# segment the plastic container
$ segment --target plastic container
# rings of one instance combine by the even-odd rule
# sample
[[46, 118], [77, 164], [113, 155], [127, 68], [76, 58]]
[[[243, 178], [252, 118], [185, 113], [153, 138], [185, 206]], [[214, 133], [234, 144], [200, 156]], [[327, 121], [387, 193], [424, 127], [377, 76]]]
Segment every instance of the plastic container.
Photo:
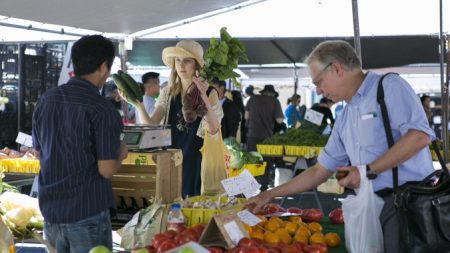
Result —
[[171, 209], [168, 214], [167, 221], [167, 230], [173, 230], [177, 232], [180, 232], [185, 226], [185, 218], [182, 211], [181, 212], [181, 208], [180, 204], [171, 204]]

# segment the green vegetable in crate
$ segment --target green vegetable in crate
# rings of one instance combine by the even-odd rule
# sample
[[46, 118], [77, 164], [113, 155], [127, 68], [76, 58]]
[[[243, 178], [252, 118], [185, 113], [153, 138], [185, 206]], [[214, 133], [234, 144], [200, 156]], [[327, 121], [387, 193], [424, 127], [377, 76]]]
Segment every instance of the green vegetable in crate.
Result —
[[238, 65], [239, 59], [248, 62], [248, 58], [245, 52], [246, 50], [244, 45], [237, 39], [230, 36], [225, 27], [220, 29], [220, 41], [215, 38], [211, 38], [209, 47], [204, 56], [205, 64], [201, 71], [200, 75], [207, 80], [210, 81], [215, 77], [221, 80], [231, 79], [234, 85], [238, 87], [240, 86], [236, 78], [241, 76], [233, 71]]
[[304, 129], [298, 128], [300, 129], [289, 129], [283, 134], [277, 134], [271, 137], [264, 140], [262, 144], [271, 145], [283, 145], [304, 146], [312, 146], [321, 147], [325, 146], [328, 140], [329, 136], [320, 134], [316, 131], [308, 129]]

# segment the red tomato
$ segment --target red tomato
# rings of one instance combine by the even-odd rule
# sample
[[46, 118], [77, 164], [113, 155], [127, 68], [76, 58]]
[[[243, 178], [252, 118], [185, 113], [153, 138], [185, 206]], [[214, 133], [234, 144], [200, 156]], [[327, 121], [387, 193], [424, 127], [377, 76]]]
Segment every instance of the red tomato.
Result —
[[244, 246], [246, 247], [241, 247], [239, 251], [239, 253], [259, 253], [259, 251], [257, 247], [253, 246]]
[[167, 237], [167, 238], [172, 239], [177, 235], [177, 232], [173, 230], [169, 230], [163, 233], [162, 234]]
[[161, 244], [165, 241], [169, 239], [170, 238], [167, 238], [164, 234], [160, 233], [161, 234], [157, 234], [153, 236], [152, 240], [152, 244], [154, 248], [158, 249]]
[[197, 238], [201, 238], [200, 237], [203, 232], [205, 228], [205, 225], [203, 224], [198, 224], [192, 227], [192, 229], [196, 232], [197, 236]]
[[255, 245], [260, 245], [264, 244], [264, 241], [262, 239], [256, 238], [251, 239], [254, 241]]
[[311, 245], [309, 245], [305, 246], [303, 250], [306, 253], [327, 253], [327, 249], [326, 246], [323, 245], [325, 244], [319, 243]]
[[267, 253], [270, 251], [266, 248], [261, 246], [262, 247], [256, 247], [258, 248], [258, 252], [261, 253]]
[[170, 239], [169, 239], [165, 241], [157, 248], [157, 253], [162, 253], [167, 251], [178, 246], [178, 245], [174, 240]]
[[197, 239], [194, 235], [190, 234], [181, 234], [178, 238], [177, 236], [175, 240], [178, 245], [182, 245], [191, 241], [196, 242], [197, 240]]
[[326, 253], [328, 252], [328, 248], [326, 244], [322, 243], [314, 243], [316, 244], [312, 244], [320, 248], [321, 249], [321, 253]]
[[224, 252], [222, 248], [216, 247], [209, 247], [206, 249], [208, 249], [210, 253], [222, 253]]
[[288, 208], [287, 210], [289, 213], [293, 213], [301, 215], [303, 211], [302, 209], [293, 207]]
[[335, 224], [343, 224], [344, 222], [343, 214], [342, 212], [342, 208], [336, 208], [330, 212], [328, 216], [331, 222]]
[[252, 239], [244, 237], [245, 238], [240, 239], [239, 243], [238, 241], [238, 246], [241, 247], [257, 246], [256, 245], [256, 244]]
[[300, 253], [303, 252], [296, 247], [291, 245], [290, 245], [286, 246], [282, 248], [282, 253]]
[[293, 242], [292, 245], [300, 250], [304, 250], [303, 249], [306, 245], [305, 243], [301, 242]]
[[154, 246], [150, 245], [151, 246], [146, 246], [147, 250], [151, 253], [156, 253], [156, 250]]
[[323, 216], [322, 212], [318, 209], [305, 209], [302, 214], [301, 217], [305, 222], [320, 222], [320, 221]]
[[196, 230], [195, 230], [192, 228], [188, 228], [184, 230], [179, 234], [183, 235], [187, 235], [188, 234], [192, 235], [196, 238], [198, 239]]

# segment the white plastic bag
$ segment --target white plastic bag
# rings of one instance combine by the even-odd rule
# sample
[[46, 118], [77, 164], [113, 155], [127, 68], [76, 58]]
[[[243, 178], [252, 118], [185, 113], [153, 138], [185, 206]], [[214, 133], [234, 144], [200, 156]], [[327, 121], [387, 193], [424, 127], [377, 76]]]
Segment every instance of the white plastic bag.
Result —
[[357, 195], [350, 195], [342, 201], [342, 206], [345, 225], [345, 235], [346, 247], [349, 252], [354, 253], [370, 252], [371, 253], [382, 253], [384, 250], [383, 233], [379, 217], [383, 207], [384, 201], [374, 193], [372, 183], [366, 176], [366, 166], [358, 166], [361, 178], [359, 189], [356, 189]]

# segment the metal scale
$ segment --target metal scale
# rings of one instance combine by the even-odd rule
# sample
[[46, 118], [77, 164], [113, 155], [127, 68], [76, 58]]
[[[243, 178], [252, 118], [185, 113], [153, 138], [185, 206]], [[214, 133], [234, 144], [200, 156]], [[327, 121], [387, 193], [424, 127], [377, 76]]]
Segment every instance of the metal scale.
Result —
[[171, 146], [171, 132], [170, 125], [143, 125], [132, 124], [128, 125], [125, 125], [121, 138], [123, 140], [125, 140], [128, 150], [139, 151], [151, 150]]

